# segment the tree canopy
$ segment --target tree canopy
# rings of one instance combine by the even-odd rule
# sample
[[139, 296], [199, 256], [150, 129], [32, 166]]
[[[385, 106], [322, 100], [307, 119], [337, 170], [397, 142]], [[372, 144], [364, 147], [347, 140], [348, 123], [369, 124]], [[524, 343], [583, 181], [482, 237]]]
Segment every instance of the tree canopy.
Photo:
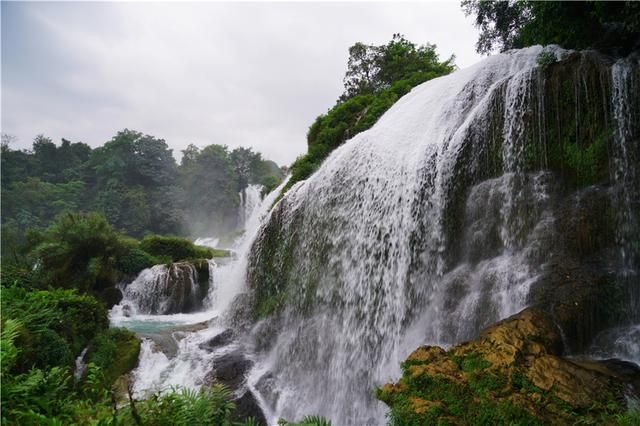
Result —
[[578, 49], [593, 48], [615, 54], [626, 55], [633, 49], [640, 46], [640, 3], [632, 1], [616, 2], [584, 1], [531, 1], [513, 0], [499, 1], [477, 0], [463, 0], [461, 4], [465, 14], [475, 16], [475, 24], [481, 32], [475, 49], [480, 53], [488, 54], [496, 49], [501, 51], [538, 44], [557, 44], [567, 48]]
[[391, 86], [394, 82], [412, 77], [419, 73], [435, 74], [440, 75], [451, 71], [454, 60], [454, 56], [443, 62], [439, 62], [435, 44], [416, 45], [400, 34], [394, 34], [391, 41], [384, 45], [368, 45], [358, 42], [349, 48], [349, 57], [344, 82], [345, 91], [339, 100], [343, 101], [358, 95], [373, 94]]
[[2, 146], [2, 232], [11, 238], [3, 238], [3, 252], [8, 246], [22, 241], [26, 230], [30, 228], [44, 229], [63, 211], [101, 212], [116, 230], [139, 238], [147, 233], [185, 235], [207, 231], [218, 232], [233, 231], [237, 225], [239, 201], [238, 192], [253, 183], [264, 183], [271, 189], [282, 179], [283, 173], [275, 163], [263, 159], [261, 154], [246, 148], [237, 148], [232, 151], [221, 145], [210, 145], [202, 149], [190, 145], [183, 153], [181, 164], [176, 163], [172, 151], [164, 140], [132, 130], [124, 129], [103, 145], [94, 149], [82, 142], [72, 143], [64, 138], [59, 146], [43, 135], [35, 137], [31, 151], [11, 149], [12, 138], [3, 134]]
[[358, 42], [349, 48], [349, 57], [344, 82], [344, 91], [333, 108], [317, 117], [309, 129], [307, 135], [308, 150], [306, 154], [298, 158], [291, 166], [291, 176], [281, 193], [286, 192], [293, 184], [310, 176], [333, 150], [348, 139], [369, 128], [401, 97], [407, 93], [414, 87], [424, 82], [449, 73], [455, 69], [454, 56], [441, 62], [435, 50], [437, 46], [430, 44], [418, 45], [409, 41], [402, 34], [394, 34], [391, 41], [384, 45], [376, 46]]

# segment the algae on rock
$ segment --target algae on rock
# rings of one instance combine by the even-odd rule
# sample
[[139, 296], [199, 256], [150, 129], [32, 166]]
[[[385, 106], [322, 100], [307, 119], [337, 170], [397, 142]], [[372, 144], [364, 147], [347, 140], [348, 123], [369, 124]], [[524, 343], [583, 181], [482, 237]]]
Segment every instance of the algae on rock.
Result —
[[390, 418], [392, 424], [571, 424], [578, 422], [615, 423], [617, 419], [623, 419], [626, 411], [626, 396], [633, 391], [637, 397], [640, 389], [632, 387], [640, 376], [640, 369], [631, 365], [626, 372], [612, 369], [605, 363], [582, 360], [572, 360], [561, 357], [562, 341], [557, 329], [549, 317], [541, 311], [529, 308], [484, 330], [478, 338], [458, 345], [447, 351], [436, 346], [422, 346], [415, 350], [402, 365], [403, 375], [396, 384], [386, 384], [377, 390], [377, 397], [391, 407]]

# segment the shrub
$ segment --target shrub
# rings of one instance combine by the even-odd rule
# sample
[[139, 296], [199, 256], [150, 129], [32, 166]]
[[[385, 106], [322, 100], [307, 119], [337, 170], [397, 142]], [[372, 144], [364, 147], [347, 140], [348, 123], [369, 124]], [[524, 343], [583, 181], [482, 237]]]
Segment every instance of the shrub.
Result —
[[102, 370], [103, 374], [103, 385], [108, 388], [111, 387], [118, 377], [132, 370], [137, 363], [140, 350], [140, 342], [133, 332], [123, 328], [110, 328], [98, 334], [92, 344], [91, 349], [88, 355], [88, 362], [93, 364]]
[[139, 272], [156, 264], [162, 263], [161, 259], [156, 258], [140, 248], [129, 248], [123, 255], [118, 257], [116, 264], [117, 269], [123, 273], [129, 275], [134, 275], [139, 273]]
[[66, 343], [69, 353], [64, 349], [60, 349], [67, 366], [71, 366], [73, 358], [89, 343], [98, 332], [108, 327], [108, 320], [106, 308], [92, 296], [77, 294], [75, 290], [65, 290], [61, 289], [32, 291], [17, 287], [4, 287], [2, 291], [2, 314], [5, 319], [19, 319], [22, 325], [16, 341], [21, 352], [16, 368], [18, 372], [25, 372], [35, 365], [45, 368], [54, 365], [63, 365], [60, 359], [42, 354], [42, 350], [51, 350], [54, 345], [61, 344], [60, 338]]
[[558, 61], [555, 52], [548, 50], [544, 49], [536, 58], [536, 62], [540, 67], [544, 68]]
[[171, 259], [171, 261], [177, 261], [202, 258], [211, 258], [214, 254], [212, 250], [208, 248], [194, 245], [193, 243], [186, 239], [178, 237], [153, 235], [149, 235], [144, 237], [140, 244], [140, 248], [146, 252], [154, 256], [165, 256]]

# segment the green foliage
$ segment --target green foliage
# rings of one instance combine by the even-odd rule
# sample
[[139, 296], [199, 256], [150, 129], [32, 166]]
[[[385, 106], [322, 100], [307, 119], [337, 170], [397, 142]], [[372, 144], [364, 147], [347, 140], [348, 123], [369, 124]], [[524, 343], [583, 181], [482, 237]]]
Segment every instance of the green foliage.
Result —
[[481, 354], [472, 352], [470, 353], [464, 355], [466, 356], [453, 357], [454, 362], [466, 373], [471, 373], [477, 370], [485, 369], [490, 366], [490, 363], [484, 359]]
[[466, 15], [475, 15], [476, 25], [480, 30], [480, 36], [475, 48], [480, 53], [489, 53], [497, 47], [500, 51], [539, 44], [558, 44], [566, 48], [583, 49], [591, 47], [620, 54], [627, 54], [638, 41], [640, 34], [640, 5], [636, 2], [567, 2], [551, 1], [547, 2], [512, 0], [505, 1], [463, 0], [461, 4]]
[[383, 114], [401, 97], [407, 93], [414, 87], [426, 81], [449, 73], [455, 69], [453, 57], [441, 63], [435, 51], [436, 46], [431, 44], [419, 46], [407, 40], [401, 34], [394, 34], [393, 39], [386, 45], [376, 46], [357, 43], [348, 50], [350, 55], [345, 80], [345, 91], [336, 105], [325, 114], [319, 116], [310, 127], [307, 134], [308, 149], [306, 154], [297, 158], [290, 168], [291, 177], [281, 192], [281, 196], [296, 183], [309, 177], [332, 151], [347, 140], [372, 127]]
[[537, 56], [536, 61], [536, 63], [543, 68], [548, 66], [552, 64], [553, 63], [557, 62], [557, 58], [555, 53], [553, 51], [549, 50], [544, 50]]
[[[231, 391], [220, 385], [198, 391], [179, 389], [141, 401], [117, 407], [113, 405], [111, 386], [117, 377], [133, 368], [138, 358], [140, 343], [133, 333], [124, 329], [105, 329], [108, 325], [106, 310], [92, 297], [79, 295], [71, 290], [31, 291], [18, 287], [2, 288], [2, 327], [0, 335], [1, 374], [0, 379], [2, 402], [1, 425], [44, 425], [106, 424], [131, 425], [203, 425], [230, 426], [234, 407]], [[71, 376], [73, 357], [62, 362], [55, 346], [79, 348], [89, 345], [87, 372], [80, 383], [75, 383]], [[80, 351], [74, 349], [74, 355]]]
[[140, 244], [141, 249], [154, 256], [164, 257], [168, 258], [172, 261], [176, 261], [192, 259], [210, 258], [214, 256], [213, 250], [209, 248], [195, 245], [187, 239], [178, 237], [153, 235], [148, 235], [143, 238]]
[[167, 263], [168, 259], [158, 258], [151, 255], [145, 251], [139, 248], [132, 247], [125, 252], [122, 256], [118, 257], [116, 264], [118, 270], [126, 274], [136, 274], [145, 269], [157, 264]]
[[98, 290], [115, 285], [118, 274], [115, 265], [115, 259], [123, 254], [124, 248], [117, 234], [102, 215], [93, 213], [85, 214], [75, 214], [69, 213], [59, 216], [55, 221], [46, 231], [31, 235], [31, 242], [33, 249], [29, 253], [35, 262], [43, 284], [47, 286], [70, 288], [74, 287], [83, 291]]
[[140, 341], [131, 331], [121, 328], [110, 328], [103, 331], [96, 336], [87, 355], [89, 364], [91, 363], [101, 370], [102, 374], [103, 386], [109, 388], [113, 385], [118, 377], [132, 370], [137, 363], [140, 350]]
[[614, 417], [616, 424], [623, 426], [635, 426], [640, 424], [640, 408], [636, 407], [628, 409], [628, 411], [622, 414], [619, 414]]
[[574, 143], [567, 143], [563, 144], [564, 154], [565, 160], [571, 171], [578, 186], [586, 186], [591, 185], [606, 179], [608, 168], [608, 151], [607, 147], [609, 132], [605, 132], [597, 137], [593, 142], [584, 147]]
[[163, 426], [201, 426], [209, 425], [232, 426], [230, 418], [236, 405], [231, 401], [232, 393], [222, 385], [216, 384], [210, 388], [197, 391], [186, 389], [175, 389], [170, 393], [162, 395], [155, 395], [137, 407], [140, 415], [144, 420], [144, 424]]
[[25, 372], [34, 366], [41, 368], [56, 366], [70, 367], [73, 363], [73, 357], [86, 347], [96, 334], [108, 327], [107, 309], [92, 296], [78, 294], [73, 290], [62, 290], [32, 291], [16, 287], [4, 287], [2, 291], [2, 313], [6, 321], [19, 320], [21, 324], [17, 338], [21, 354], [14, 367], [14, 372]]
[[238, 148], [230, 152], [226, 146], [218, 145], [209, 145], [202, 149], [190, 145], [184, 152], [179, 170], [181, 187], [183, 192], [188, 228], [192, 235], [207, 235], [213, 233], [219, 235], [235, 228], [238, 224], [238, 209], [240, 205], [239, 192], [246, 188], [248, 184], [261, 183], [275, 187], [284, 177], [282, 172], [275, 163], [263, 159], [260, 153], [255, 153], [250, 149]]
[[394, 34], [391, 41], [382, 46], [368, 45], [359, 42], [349, 48], [349, 56], [346, 74], [344, 80], [345, 91], [339, 100], [343, 101], [359, 95], [376, 93], [389, 87], [397, 81], [406, 80], [419, 73], [433, 73], [437, 75], [445, 74], [452, 71], [453, 57], [443, 63], [438, 62], [438, 56], [435, 51], [436, 45], [428, 44], [419, 46], [407, 40], [400, 34]]
[[278, 425], [281, 426], [331, 426], [331, 421], [324, 418], [325, 417], [314, 415], [309, 415], [304, 417], [301, 421], [297, 422], [289, 422], [283, 419], [278, 419]]
[[230, 152], [224, 146], [212, 145], [201, 150], [191, 145], [185, 152], [181, 166], [177, 166], [172, 153], [164, 140], [132, 130], [124, 129], [102, 146], [93, 150], [88, 145], [65, 140], [58, 146], [42, 135], [36, 137], [31, 151], [10, 149], [14, 139], [7, 135], [2, 136], [2, 222], [3, 228], [2, 255], [13, 254], [16, 243], [22, 243], [27, 229], [48, 227], [57, 216], [67, 211], [96, 211], [102, 213], [114, 228], [131, 236], [140, 237], [148, 233], [169, 234], [182, 234], [189, 232], [200, 235], [210, 232], [219, 233], [237, 228], [238, 192], [251, 183], [264, 183], [272, 190], [283, 177], [283, 173], [277, 165], [249, 149], [238, 148]]

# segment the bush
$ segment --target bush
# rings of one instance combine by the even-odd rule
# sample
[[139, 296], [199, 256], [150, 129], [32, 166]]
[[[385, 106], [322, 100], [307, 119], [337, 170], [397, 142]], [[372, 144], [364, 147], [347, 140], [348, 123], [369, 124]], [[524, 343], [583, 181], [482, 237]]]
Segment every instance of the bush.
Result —
[[[44, 368], [58, 365], [73, 366], [73, 357], [80, 353], [89, 343], [97, 333], [109, 327], [106, 308], [92, 296], [77, 294], [75, 290], [65, 290], [59, 289], [51, 290], [31, 291], [17, 287], [4, 287], [2, 291], [2, 316], [7, 319], [20, 320], [22, 325], [15, 339], [21, 354], [17, 361], [16, 372], [26, 372], [33, 366]], [[61, 345], [64, 341], [66, 346], [58, 350], [62, 359], [42, 351], [52, 351], [54, 346]]]
[[104, 216], [96, 213], [80, 214], [67, 213], [58, 217], [52, 225], [43, 232], [29, 233], [27, 237], [32, 245], [29, 255], [38, 266], [37, 270], [40, 274], [41, 285], [47, 286], [69, 288], [77, 288], [83, 291], [98, 290], [115, 285], [117, 278], [117, 271], [114, 264], [115, 259], [122, 254], [125, 248], [122, 243], [117, 232], [109, 225]]
[[103, 374], [103, 385], [109, 389], [120, 375], [125, 374], [133, 369], [137, 363], [140, 350], [140, 341], [133, 332], [123, 328], [111, 328], [98, 334], [95, 339], [88, 355], [88, 362], [93, 364], [102, 370]]
[[154, 256], [165, 256], [173, 261], [177, 261], [202, 258], [210, 258], [214, 255], [213, 250], [208, 248], [194, 245], [193, 243], [186, 239], [178, 237], [153, 235], [149, 235], [144, 237], [140, 244], [140, 248], [146, 252]]
[[155, 257], [143, 250], [138, 248], [130, 248], [128, 251], [117, 259], [116, 266], [119, 271], [127, 275], [136, 275], [141, 271], [154, 265], [157, 264], [163, 263], [162, 260]]

